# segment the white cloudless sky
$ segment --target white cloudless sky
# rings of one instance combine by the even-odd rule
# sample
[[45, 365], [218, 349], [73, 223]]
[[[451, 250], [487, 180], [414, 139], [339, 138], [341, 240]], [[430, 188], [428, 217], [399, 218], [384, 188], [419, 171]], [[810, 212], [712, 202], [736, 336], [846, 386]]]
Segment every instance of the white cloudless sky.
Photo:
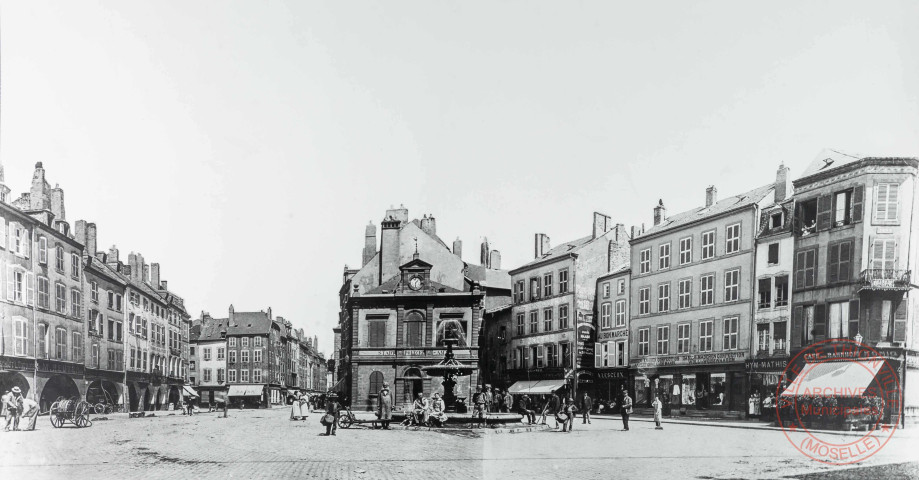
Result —
[[224, 317], [231, 302], [238, 311], [268, 308], [320, 338], [320, 349], [330, 355], [343, 267], [359, 266], [366, 222], [378, 225], [386, 208], [404, 203], [413, 218], [434, 213], [439, 234], [448, 244], [458, 237], [464, 241], [464, 260], [476, 264], [482, 236], [501, 252], [505, 269], [530, 260], [534, 232], [547, 233], [555, 244], [590, 234], [592, 211], [604, 212], [625, 225], [651, 224], [652, 207], [662, 198], [671, 214], [698, 206], [712, 183], [723, 197], [771, 182], [782, 161], [797, 175], [824, 148], [871, 156], [919, 154], [919, 1], [646, 2], [236, 1], [0, 1], [0, 6], [0, 158], [14, 196], [28, 189], [35, 162], [43, 161], [50, 182], [64, 187], [68, 220], [87, 219], [98, 224], [100, 249], [117, 244], [124, 260], [132, 250], [161, 265], [163, 278], [185, 299], [194, 319], [204, 310]]

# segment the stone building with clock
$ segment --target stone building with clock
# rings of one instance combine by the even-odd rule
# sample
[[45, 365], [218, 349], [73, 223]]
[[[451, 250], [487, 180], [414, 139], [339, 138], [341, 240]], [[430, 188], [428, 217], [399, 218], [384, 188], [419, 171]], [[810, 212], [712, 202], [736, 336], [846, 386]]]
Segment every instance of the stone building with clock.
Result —
[[[394, 395], [396, 407], [408, 408], [418, 392], [428, 397], [435, 392], [443, 393], [441, 379], [427, 376], [422, 367], [435, 364], [443, 359], [445, 351], [443, 340], [451, 337], [459, 340], [454, 350], [457, 360], [474, 367], [478, 367], [480, 330], [487, 297], [489, 302], [508, 301], [510, 282], [506, 272], [464, 264], [462, 259], [461, 242], [457, 240], [450, 249], [436, 234], [436, 220], [431, 216], [409, 221], [407, 208], [389, 209], [381, 225], [379, 251], [376, 247], [376, 228], [372, 225], [367, 227], [362, 267], [358, 269], [345, 269], [340, 295], [340, 349], [336, 353], [338, 382], [331, 388], [347, 398], [354, 409], [373, 409], [377, 404], [377, 396], [384, 382], [388, 382]], [[469, 397], [480, 379], [477, 371], [470, 376], [459, 378], [455, 390], [457, 398]]]

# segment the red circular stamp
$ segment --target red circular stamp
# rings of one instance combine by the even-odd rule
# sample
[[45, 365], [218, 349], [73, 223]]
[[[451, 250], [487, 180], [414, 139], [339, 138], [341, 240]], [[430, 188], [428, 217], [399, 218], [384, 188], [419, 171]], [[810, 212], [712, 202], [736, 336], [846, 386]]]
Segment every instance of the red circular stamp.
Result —
[[[891, 439], [897, 426], [890, 424], [891, 417], [900, 413], [901, 391], [898, 370], [874, 348], [851, 339], [832, 339], [810, 345], [797, 354], [787, 365], [776, 392], [776, 418], [786, 437], [795, 448], [813, 460], [832, 465], [847, 465], [863, 461], [880, 451]], [[862, 431], [860, 435], [838, 435], [842, 431]]]

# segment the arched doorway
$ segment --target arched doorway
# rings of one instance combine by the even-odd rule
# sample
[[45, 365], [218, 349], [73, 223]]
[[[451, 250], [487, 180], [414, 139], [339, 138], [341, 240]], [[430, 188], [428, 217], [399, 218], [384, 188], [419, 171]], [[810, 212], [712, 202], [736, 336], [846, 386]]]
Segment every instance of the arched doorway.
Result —
[[171, 386], [169, 390], [168, 397], [168, 403], [173, 405], [175, 409], [177, 408], [181, 398], [180, 392], [178, 386]]
[[76, 398], [81, 400], [82, 396], [74, 380], [67, 376], [62, 374], [58, 374], [51, 377], [46, 383], [42, 391], [39, 403], [42, 412], [50, 409], [51, 404], [61, 397], [68, 399]]
[[155, 388], [151, 385], [142, 385], [143, 399], [143, 403], [142, 410], [147, 411], [152, 410], [154, 405], [154, 396]]
[[424, 383], [420, 369], [416, 367], [411, 367], [406, 369], [403, 375], [403, 389], [404, 393], [403, 398], [403, 404], [407, 405], [411, 405], [418, 393], [424, 393]]
[[29, 384], [26, 378], [19, 372], [0, 372], [0, 395], [10, 390], [14, 387], [18, 387], [21, 389], [23, 397], [26, 398], [30, 390]]
[[129, 407], [131, 412], [136, 412], [141, 410], [140, 405], [140, 397], [138, 392], [139, 388], [136, 384], [128, 384], [129, 398]]
[[89, 384], [86, 395], [86, 401], [90, 403], [104, 403], [112, 405], [116, 405], [118, 400], [118, 390], [116, 385], [112, 382], [101, 380], [95, 380]]

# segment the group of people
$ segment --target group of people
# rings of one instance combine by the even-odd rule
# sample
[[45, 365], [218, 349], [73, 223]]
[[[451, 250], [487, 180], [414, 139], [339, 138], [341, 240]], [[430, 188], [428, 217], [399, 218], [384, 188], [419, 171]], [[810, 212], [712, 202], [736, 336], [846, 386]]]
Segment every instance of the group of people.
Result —
[[419, 392], [414, 400], [412, 408], [412, 414], [405, 419], [405, 425], [410, 426], [414, 425], [442, 427], [446, 422], [447, 418], [446, 411], [446, 405], [440, 394], [435, 392], [430, 398], [425, 398], [423, 394]]
[[309, 412], [313, 409], [316, 403], [313, 397], [297, 391], [292, 397], [291, 406], [291, 411], [290, 420], [294, 421], [299, 420], [304, 420], [309, 416]]
[[[0, 400], [2, 403], [2, 412], [5, 418], [4, 432], [15, 431], [34, 431], [39, 411], [38, 403], [33, 400], [23, 397], [20, 387], [14, 387], [10, 390], [6, 390]], [[27, 419], [27, 424], [26, 428], [20, 428], [20, 424], [23, 418]]]
[[751, 417], [760, 418], [771, 421], [776, 416], [775, 411], [777, 405], [775, 393], [770, 391], [769, 395], [764, 398], [758, 390], [753, 392], [748, 400], [748, 415]]
[[[564, 389], [549, 395], [540, 408], [536, 401], [527, 394], [522, 395], [517, 403], [517, 411], [526, 418], [530, 424], [547, 424], [547, 419], [552, 418], [555, 422], [555, 430], [561, 428], [561, 432], [572, 432], [577, 411], [582, 412], [582, 425], [591, 423], [590, 411], [593, 407], [593, 400], [586, 392], [582, 394], [580, 402], [576, 405], [573, 398], [566, 395]], [[537, 410], [541, 410], [540, 418], [537, 423]]]

